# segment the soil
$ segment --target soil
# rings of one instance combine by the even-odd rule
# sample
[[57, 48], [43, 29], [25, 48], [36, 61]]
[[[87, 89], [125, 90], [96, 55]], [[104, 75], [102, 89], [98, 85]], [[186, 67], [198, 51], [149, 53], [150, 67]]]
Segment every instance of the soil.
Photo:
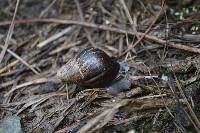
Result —
[[[130, 133], [139, 132], [146, 133], [161, 132], [165, 133], [178, 132], [200, 132], [200, 102], [199, 93], [200, 51], [199, 47], [200, 37], [200, 2], [197, 0], [168, 0], [164, 1], [158, 0], [121, 0], [117, 1], [113, 0], [47, 0], [43, 1], [39, 0], [0, 0], [0, 116], [0, 120], [8, 117], [16, 115], [20, 117], [23, 130], [26, 133], [32, 132], [37, 133], [89, 133]], [[121, 81], [118, 85], [113, 85], [113, 89], [115, 93], [107, 90], [105, 86], [100, 88], [74, 84], [59, 80], [56, 74], [61, 67], [83, 50], [89, 47], [94, 47], [105, 52], [114, 60], [120, 63], [123, 70], [119, 72], [118, 78], [127, 79], [124, 86]], [[111, 86], [115, 80], [110, 82], [109, 86]]]

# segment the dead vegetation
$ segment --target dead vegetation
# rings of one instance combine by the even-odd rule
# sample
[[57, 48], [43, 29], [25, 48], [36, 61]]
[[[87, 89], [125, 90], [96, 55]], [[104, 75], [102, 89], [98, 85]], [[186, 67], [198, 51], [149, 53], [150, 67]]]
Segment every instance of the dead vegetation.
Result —
[[[0, 9], [0, 101], [0, 119], [13, 115], [17, 115], [22, 118], [21, 122], [24, 132], [71, 133], [101, 132], [105, 133], [116, 132], [184, 132], [200, 132], [199, 111], [200, 104], [199, 89], [200, 51], [199, 47], [200, 35], [199, 37], [200, 29], [199, 15], [200, 3], [196, 0], [173, 1], [169, 0], [164, 1], [158, 0], [121, 0], [117, 1], [113, 0], [47, 0], [43, 1], [37, 0], [21, 0], [11, 1], [1, 0]], [[123, 62], [128, 64], [128, 71], [122, 75], [131, 81], [131, 89], [125, 92], [121, 92], [117, 94], [111, 94], [102, 88], [83, 89], [82, 87], [71, 84], [66, 84], [59, 81], [55, 76], [57, 70], [71, 58], [75, 56], [80, 50], [90, 46], [98, 48], [104, 51], [119, 62]]]

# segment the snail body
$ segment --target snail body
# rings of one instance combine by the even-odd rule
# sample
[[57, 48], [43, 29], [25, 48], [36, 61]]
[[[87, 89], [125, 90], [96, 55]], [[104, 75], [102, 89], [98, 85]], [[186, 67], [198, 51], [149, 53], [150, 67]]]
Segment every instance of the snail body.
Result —
[[71, 83], [75, 83], [75, 84], [87, 86], [92, 87], [103, 87], [109, 84], [110, 83], [117, 77], [120, 67], [119, 63], [110, 58], [106, 53], [99, 49], [95, 48], [86, 48], [81, 52], [74, 58], [70, 59], [64, 66], [59, 69], [57, 73], [57, 77], [64, 81]]

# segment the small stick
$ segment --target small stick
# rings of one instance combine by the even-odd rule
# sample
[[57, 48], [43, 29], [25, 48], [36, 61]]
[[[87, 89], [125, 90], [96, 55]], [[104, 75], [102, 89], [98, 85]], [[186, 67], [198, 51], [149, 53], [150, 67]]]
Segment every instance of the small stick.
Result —
[[6, 66], [0, 69], [0, 74], [6, 71], [10, 68], [14, 66], [19, 63], [19, 60], [16, 60], [12, 62]]
[[53, 0], [50, 4], [49, 6], [48, 6], [40, 13], [39, 18], [42, 18], [45, 14], [46, 13], [48, 12], [51, 7], [55, 4], [57, 0]]
[[162, 12], [163, 7], [164, 5], [164, 1], [162, 5], [162, 6], [158, 14], [157, 14], [155, 19], [154, 20], [145, 32], [144, 35], [141, 36], [133, 45], [120, 55], [120, 56], [124, 55], [131, 50], [134, 49], [135, 46], [141, 42], [144, 37], [145, 39], [145, 35], [149, 33], [153, 25], [155, 24]]
[[[100, 29], [102, 30], [114, 32], [123, 34], [136, 35], [133, 32], [122, 29], [109, 27], [104, 25], [98, 25], [93, 23], [83, 22], [72, 20], [66, 20], [56, 19], [50, 18], [52, 19], [37, 19], [23, 20], [15, 21], [16, 24], [36, 23], [55, 23], [66, 24], [70, 24], [79, 25], [92, 28]], [[182, 50], [189, 52], [197, 53], [200, 54], [200, 49], [193, 47], [191, 47], [177, 43], [170, 42], [166, 40], [161, 39], [155, 36], [150, 35], [140, 32], [138, 32], [139, 37], [140, 36], [145, 36], [143, 37], [152, 41], [157, 42], [157, 43], [165, 46], [166, 44], [170, 47]], [[0, 23], [0, 26], [4, 26], [10, 24], [10, 22], [9, 21], [5, 21], [7, 22]]]
[[55, 34], [44, 41], [38, 44], [37, 47], [40, 48], [41, 48], [45, 46], [51, 42], [57, 39], [66, 34], [70, 32], [75, 28], [73, 27], [68, 27], [66, 28], [60, 32], [56, 34]]
[[41, 78], [39, 79], [38, 79], [31, 81], [26, 82], [19, 85], [18, 85], [6, 93], [5, 96], [7, 96], [11, 93], [23, 87], [26, 87], [31, 85], [40, 84], [52, 81], [56, 83], [62, 82], [58, 79], [54, 78]]
[[[85, 21], [84, 17], [83, 12], [80, 5], [79, 0], [74, 0], [77, 7], [80, 18], [81, 22], [85, 22]], [[88, 29], [84, 28], [84, 29], [86, 33], [86, 35], [89, 41], [93, 47], [97, 47], [96, 46], [93, 41], [91, 37], [91, 35]]]
[[195, 123], [198, 128], [197, 130], [196, 128], [197, 132], [200, 132], [200, 123], [195, 113], [192, 108], [185, 95], [179, 82], [177, 77], [176, 77], [175, 73], [173, 73], [175, 80], [176, 83], [181, 95], [185, 101], [186, 103], [186, 105], [189, 111], [191, 116], [193, 119]]
[[134, 23], [129, 11], [126, 4], [124, 0], [120, 0], [120, 2], [122, 5], [126, 14], [126, 16], [127, 16], [132, 28], [132, 29], [136, 36], [138, 40], [140, 39], [138, 35], [137, 34], [136, 24]]
[[56, 49], [50, 52], [49, 55], [51, 55], [64, 51], [62, 50], [66, 50], [72, 47], [79, 45], [81, 42], [82, 41], [76, 41], [78, 42], [73, 42], [66, 45], [65, 42], [63, 45]]
[[11, 24], [9, 28], [7, 36], [5, 42], [5, 44], [1, 52], [0, 57], [0, 65], [3, 59], [9, 44], [9, 42], [13, 33], [15, 22], [14, 24], [16, 14], [17, 12], [20, 0], [17, 0], [16, 7], [15, 8], [14, 15], [12, 19]]
[[[12, 51], [8, 49], [6, 49], [8, 53], [9, 53], [13, 56], [20, 61], [30, 69], [35, 73], [35, 74], [40, 75], [39, 72], [38, 72], [30, 65], [23, 59], [15, 53]], [[1, 49], [5, 48], [3, 47], [5, 46], [0, 46]]]

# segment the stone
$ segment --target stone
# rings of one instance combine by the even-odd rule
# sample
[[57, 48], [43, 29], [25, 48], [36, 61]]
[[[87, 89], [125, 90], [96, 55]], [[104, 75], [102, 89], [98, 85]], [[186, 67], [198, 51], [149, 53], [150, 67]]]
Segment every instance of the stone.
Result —
[[8, 117], [4, 119], [1, 121], [0, 122], [0, 133], [22, 133], [21, 123], [20, 122], [21, 118], [17, 116], [11, 116], [9, 117]]

